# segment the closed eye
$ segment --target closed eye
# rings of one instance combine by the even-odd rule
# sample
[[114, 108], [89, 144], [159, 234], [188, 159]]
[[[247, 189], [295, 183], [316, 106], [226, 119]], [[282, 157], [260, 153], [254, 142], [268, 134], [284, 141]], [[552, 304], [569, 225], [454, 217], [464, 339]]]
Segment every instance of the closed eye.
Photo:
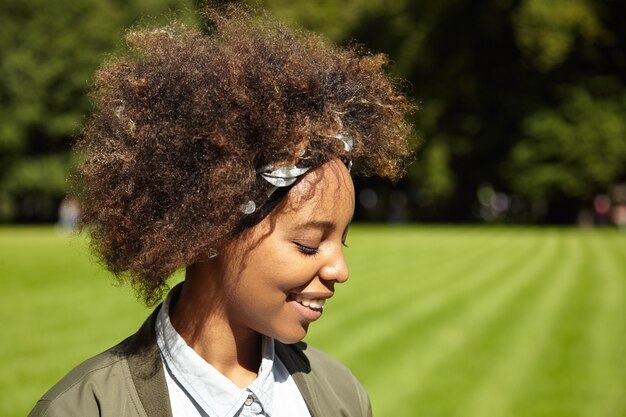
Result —
[[295, 242], [293, 242], [301, 253], [308, 256], [316, 255], [318, 253], [319, 249], [318, 247], [312, 247], [306, 246], [294, 241]]

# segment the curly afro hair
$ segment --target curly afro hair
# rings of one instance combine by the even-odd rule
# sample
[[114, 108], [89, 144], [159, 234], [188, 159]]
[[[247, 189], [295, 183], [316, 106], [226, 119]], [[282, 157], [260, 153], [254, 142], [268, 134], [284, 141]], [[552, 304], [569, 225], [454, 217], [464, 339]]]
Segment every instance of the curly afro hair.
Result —
[[83, 224], [88, 226], [93, 248], [118, 279], [128, 280], [147, 304], [155, 304], [162, 296], [168, 276], [220, 247], [239, 233], [246, 216], [239, 207], [250, 200], [259, 201], [267, 198], [255, 172], [265, 164], [292, 163], [304, 148], [318, 165], [345, 152], [336, 135], [345, 133], [355, 140], [351, 155], [356, 173], [396, 179], [402, 173], [410, 151], [407, 139], [411, 128], [404, 118], [414, 107], [385, 74], [386, 56], [369, 54], [358, 47], [337, 48], [315, 34], [290, 30], [265, 15], [261, 16], [240, 8], [231, 8], [224, 11], [206, 11], [211, 24], [208, 35], [179, 23], [152, 30], [137, 30], [127, 33], [129, 52], [106, 63], [97, 74], [92, 95], [94, 107], [75, 149], [85, 157], [74, 178], [83, 207]]

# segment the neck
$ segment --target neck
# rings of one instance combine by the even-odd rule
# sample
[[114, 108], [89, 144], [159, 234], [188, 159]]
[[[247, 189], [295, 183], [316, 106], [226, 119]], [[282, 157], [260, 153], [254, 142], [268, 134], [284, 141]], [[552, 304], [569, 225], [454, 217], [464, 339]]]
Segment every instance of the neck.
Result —
[[187, 269], [185, 282], [177, 300], [172, 300], [170, 307], [170, 319], [175, 329], [192, 349], [216, 369], [241, 388], [245, 388], [256, 378], [262, 357], [262, 335], [249, 329], [242, 329], [234, 326], [222, 307], [225, 295], [224, 286], [214, 268], [209, 262], [191, 266]]

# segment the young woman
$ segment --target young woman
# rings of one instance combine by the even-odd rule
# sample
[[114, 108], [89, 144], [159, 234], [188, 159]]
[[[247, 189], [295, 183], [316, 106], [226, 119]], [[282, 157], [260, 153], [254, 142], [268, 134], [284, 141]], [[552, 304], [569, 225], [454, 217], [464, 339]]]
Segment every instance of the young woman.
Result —
[[372, 413], [366, 392], [345, 366], [301, 342], [311, 323], [319, 318], [338, 285], [349, 278], [343, 251], [355, 202], [350, 170], [396, 179], [408, 154], [406, 114], [412, 107], [383, 72], [386, 58], [354, 49], [338, 49], [311, 33], [294, 33], [265, 16], [260, 18], [235, 8], [223, 14], [208, 12], [212, 24], [207, 35], [177, 23], [161, 29], [133, 31], [127, 36], [132, 52], [109, 62], [97, 75], [93, 111], [77, 148], [85, 157], [77, 176], [83, 213], [94, 248], [109, 269], [121, 279], [129, 281], [148, 304], [157, 304], [166, 290], [166, 280], [180, 267], [186, 268], [185, 282], [173, 288], [136, 334], [73, 370], [38, 401], [30, 416], [201, 416], [220, 417], [243, 416], [368, 416]]

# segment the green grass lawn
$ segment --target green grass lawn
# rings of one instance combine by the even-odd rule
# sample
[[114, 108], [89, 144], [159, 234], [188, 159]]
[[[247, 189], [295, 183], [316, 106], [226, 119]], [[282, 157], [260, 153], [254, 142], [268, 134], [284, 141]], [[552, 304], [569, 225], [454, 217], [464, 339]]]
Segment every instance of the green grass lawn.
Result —
[[[336, 297], [327, 304], [324, 317], [311, 326], [307, 341], [338, 358], [351, 367], [369, 391], [376, 417], [428, 416], [499, 417], [626, 417], [626, 234], [611, 230], [538, 229], [466, 227], [370, 227], [353, 225], [346, 250], [352, 279], [337, 288]], [[0, 343], [0, 417], [23, 417], [46, 389], [80, 361], [112, 345], [135, 330], [149, 313], [127, 288], [113, 285], [113, 281], [88, 253], [83, 237], [63, 237], [50, 228], [0, 228], [0, 315], [3, 319]]]

